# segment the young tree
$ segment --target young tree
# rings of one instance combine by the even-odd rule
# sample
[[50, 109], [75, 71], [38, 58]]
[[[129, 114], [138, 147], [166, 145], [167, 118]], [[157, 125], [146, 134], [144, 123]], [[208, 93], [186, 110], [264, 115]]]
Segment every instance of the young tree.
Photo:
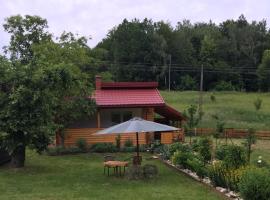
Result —
[[245, 147], [246, 145], [247, 151], [247, 161], [250, 162], [250, 158], [252, 151], [252, 144], [255, 144], [256, 143], [256, 139], [255, 130], [251, 128], [249, 129], [248, 130], [248, 131], [245, 142], [244, 143]]
[[187, 110], [187, 111], [185, 110], [183, 114], [184, 114], [184, 115], [187, 119], [187, 123], [184, 125], [186, 133], [190, 136], [190, 144], [191, 142], [191, 138], [194, 132], [194, 128], [199, 124], [200, 120], [201, 119], [196, 105], [190, 105], [190, 106]]
[[216, 143], [215, 141], [216, 145], [216, 149], [218, 145], [218, 138], [220, 138], [220, 137], [224, 132], [224, 130], [225, 122], [222, 121], [218, 115], [214, 115], [212, 116], [216, 121], [216, 128], [214, 133], [213, 134], [214, 139], [215, 137]]

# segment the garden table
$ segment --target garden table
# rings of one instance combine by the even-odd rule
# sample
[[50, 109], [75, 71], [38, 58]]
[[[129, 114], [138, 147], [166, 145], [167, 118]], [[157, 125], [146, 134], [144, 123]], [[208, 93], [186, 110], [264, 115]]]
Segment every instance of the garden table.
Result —
[[[108, 167], [108, 177], [109, 175], [109, 168], [114, 168], [114, 172], [117, 174], [115, 175], [120, 175], [121, 177], [121, 167], [124, 167], [124, 172], [125, 174], [125, 169], [128, 165], [128, 162], [124, 161], [106, 161], [105, 163], [104, 161], [104, 166], [107, 167]], [[119, 170], [119, 174], [118, 174], [118, 170]]]

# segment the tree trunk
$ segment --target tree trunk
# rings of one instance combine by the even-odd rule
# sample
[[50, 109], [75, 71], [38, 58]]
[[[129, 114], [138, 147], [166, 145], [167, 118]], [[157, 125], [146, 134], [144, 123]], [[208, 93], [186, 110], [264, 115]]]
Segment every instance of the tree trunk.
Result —
[[24, 167], [25, 159], [25, 146], [21, 145], [21, 146], [16, 147], [12, 154], [11, 155], [11, 166], [15, 168], [19, 168]]

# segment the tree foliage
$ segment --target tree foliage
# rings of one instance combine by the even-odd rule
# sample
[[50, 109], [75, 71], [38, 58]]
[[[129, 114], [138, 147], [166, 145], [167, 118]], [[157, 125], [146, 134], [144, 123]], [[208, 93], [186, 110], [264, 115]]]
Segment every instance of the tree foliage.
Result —
[[39, 153], [46, 149], [56, 131], [63, 132], [63, 130], [68, 124], [81, 117], [91, 115], [94, 110], [94, 104], [88, 97], [91, 91], [91, 84], [89, 84], [89, 74], [85, 72], [85, 68], [90, 59], [89, 50], [86, 44], [85, 38], [76, 38], [72, 33], [63, 33], [56, 43], [50, 39], [50, 34], [46, 32], [47, 23], [46, 20], [36, 16], [12, 16], [6, 20], [5, 28], [11, 35], [11, 40], [8, 49], [10, 53], [10, 60], [4, 57], [0, 57], [0, 72], [2, 77], [0, 81], [0, 146], [9, 151], [12, 157], [12, 164], [15, 168], [24, 166], [25, 154], [25, 147], [34, 148]]

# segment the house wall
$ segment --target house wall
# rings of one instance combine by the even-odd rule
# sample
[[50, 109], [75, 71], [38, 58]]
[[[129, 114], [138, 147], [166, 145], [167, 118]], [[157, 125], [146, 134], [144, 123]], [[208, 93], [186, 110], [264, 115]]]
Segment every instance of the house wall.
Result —
[[[118, 134], [106, 135], [93, 135], [96, 131], [112, 126], [111, 119], [111, 112], [116, 111], [122, 112], [127, 111], [132, 111], [132, 117], [141, 117], [147, 120], [154, 121], [154, 108], [121, 108], [117, 109], [108, 109], [100, 110], [101, 128], [97, 128], [97, 116], [95, 115], [88, 119], [81, 120], [71, 125], [66, 129], [65, 138], [64, 142], [65, 146], [75, 146], [78, 139], [82, 138], [86, 139], [87, 143], [90, 145], [92, 144], [106, 142], [111, 143], [115, 143], [115, 139]], [[171, 144], [175, 138], [182, 140], [184, 139], [184, 133], [180, 131], [172, 133], [172, 132], [161, 133], [161, 144]], [[153, 133], [140, 133], [139, 136], [139, 144], [149, 144], [153, 139]], [[132, 139], [134, 146], [136, 143], [136, 137], [135, 133], [133, 134], [121, 134], [121, 145], [123, 145], [127, 139]], [[56, 144], [60, 144], [60, 138], [56, 136]]]

